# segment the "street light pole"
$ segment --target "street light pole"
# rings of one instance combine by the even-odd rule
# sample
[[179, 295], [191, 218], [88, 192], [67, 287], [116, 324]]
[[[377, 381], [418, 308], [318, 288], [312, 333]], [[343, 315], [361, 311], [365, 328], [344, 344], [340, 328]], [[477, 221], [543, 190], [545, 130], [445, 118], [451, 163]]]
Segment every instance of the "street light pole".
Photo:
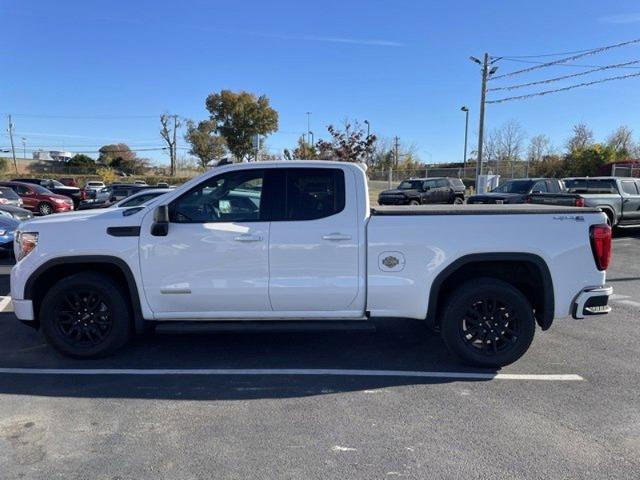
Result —
[[306, 113], [307, 117], [307, 134], [309, 134], [310, 130], [310, 116], [312, 112], [307, 111]]
[[465, 106], [463, 106], [462, 108], [461, 106], [461, 111], [465, 112], [465, 124], [464, 145], [463, 168], [463, 178], [467, 170], [466, 169], [467, 152], [468, 140], [468, 132], [469, 112], [469, 108]]
[[26, 140], [28, 140], [24, 137], [21, 138], [21, 139], [23, 147], [23, 157], [26, 161]]

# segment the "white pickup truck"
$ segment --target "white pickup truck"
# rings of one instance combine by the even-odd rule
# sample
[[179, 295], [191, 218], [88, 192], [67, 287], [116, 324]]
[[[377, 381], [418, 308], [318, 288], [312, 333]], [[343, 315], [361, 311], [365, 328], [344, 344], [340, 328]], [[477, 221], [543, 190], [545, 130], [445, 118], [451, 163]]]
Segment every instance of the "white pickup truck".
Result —
[[380, 316], [416, 319], [439, 331], [450, 350], [465, 363], [493, 367], [509, 364], [523, 355], [532, 341], [537, 324], [545, 331], [556, 318], [606, 314], [611, 288], [605, 285], [605, 272], [611, 256], [611, 230], [599, 209], [526, 205], [472, 205], [370, 208], [364, 167], [338, 162], [292, 161], [229, 165], [214, 169], [141, 207], [83, 211], [40, 218], [20, 224], [15, 248], [18, 261], [11, 271], [11, 293], [17, 319], [41, 329], [54, 348], [73, 357], [105, 356], [125, 344], [132, 335], [160, 322], [245, 321], [366, 321]]

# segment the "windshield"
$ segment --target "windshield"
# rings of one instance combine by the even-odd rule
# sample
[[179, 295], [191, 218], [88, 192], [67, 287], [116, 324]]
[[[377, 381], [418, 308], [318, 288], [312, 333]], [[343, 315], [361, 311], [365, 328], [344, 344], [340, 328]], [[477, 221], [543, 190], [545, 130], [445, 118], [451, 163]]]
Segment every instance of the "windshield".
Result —
[[60, 182], [56, 180], [51, 180], [51, 182], [52, 186], [57, 187], [65, 187], [65, 185]]
[[17, 200], [20, 198], [11, 188], [5, 187], [0, 187], [0, 197], [1, 197], [12, 200]]
[[402, 182], [401, 182], [397, 189], [404, 190], [417, 189], [421, 189], [422, 187], [423, 182], [420, 180], [406, 180]]
[[534, 181], [528, 180], [516, 180], [514, 181], [508, 181], [492, 190], [492, 193], [507, 193], [524, 194], [529, 193]]
[[30, 185], [36, 192], [37, 193], [41, 195], [53, 195], [53, 193], [49, 190], [46, 188], [39, 185], [34, 184], [30, 184]]

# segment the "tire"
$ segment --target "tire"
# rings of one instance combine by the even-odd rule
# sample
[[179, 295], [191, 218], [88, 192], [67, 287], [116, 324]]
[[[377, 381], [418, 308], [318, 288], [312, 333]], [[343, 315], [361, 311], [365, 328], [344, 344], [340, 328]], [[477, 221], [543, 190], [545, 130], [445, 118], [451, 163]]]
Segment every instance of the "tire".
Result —
[[413, 199], [414, 200], [410, 200], [409, 205], [414, 206], [418, 206], [422, 204], [417, 200]]
[[53, 213], [53, 207], [50, 203], [44, 202], [43, 202], [38, 205], [38, 212], [42, 215], [44, 216], [49, 215]]
[[458, 205], [464, 204], [464, 199], [463, 199], [459, 197], [455, 197], [452, 203]]
[[43, 333], [48, 342], [61, 353], [76, 358], [97, 358], [107, 356], [121, 347], [129, 340], [131, 331], [131, 317], [128, 298], [113, 280], [108, 276], [91, 273], [79, 273], [65, 278], [55, 283], [45, 296], [40, 307], [40, 322]]
[[[471, 280], [458, 287], [446, 303], [441, 321], [441, 333], [444, 341], [450, 351], [464, 363], [475, 366], [496, 368], [510, 364], [522, 357], [529, 347], [533, 339], [535, 331], [535, 320], [531, 304], [523, 294], [510, 284], [497, 279], [485, 277]], [[496, 306], [501, 317], [495, 318], [491, 315], [496, 313]], [[496, 323], [490, 324], [491, 318]]]

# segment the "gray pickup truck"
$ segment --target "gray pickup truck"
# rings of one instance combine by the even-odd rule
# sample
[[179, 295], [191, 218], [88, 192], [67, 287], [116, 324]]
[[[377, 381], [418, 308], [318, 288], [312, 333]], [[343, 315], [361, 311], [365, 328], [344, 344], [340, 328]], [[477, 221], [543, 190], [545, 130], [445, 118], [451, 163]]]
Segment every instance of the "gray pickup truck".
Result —
[[533, 193], [527, 196], [526, 203], [545, 204], [560, 206], [575, 206], [598, 207], [607, 215], [609, 221], [612, 226], [640, 226], [640, 179], [634, 178], [602, 177], [578, 177], [564, 179], [566, 193]]

